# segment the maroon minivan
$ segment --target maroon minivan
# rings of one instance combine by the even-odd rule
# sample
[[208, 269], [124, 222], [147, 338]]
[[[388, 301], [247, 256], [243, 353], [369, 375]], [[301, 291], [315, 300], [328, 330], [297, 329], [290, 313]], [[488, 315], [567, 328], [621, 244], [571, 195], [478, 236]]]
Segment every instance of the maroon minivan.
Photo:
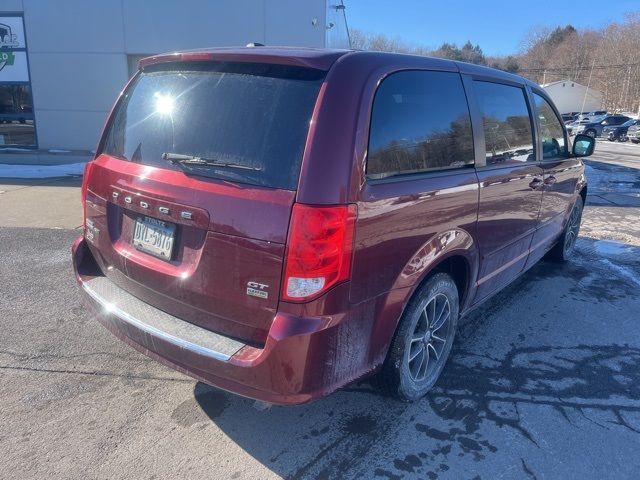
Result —
[[380, 385], [403, 400], [419, 399], [434, 385], [451, 350], [458, 318], [503, 288], [546, 254], [563, 262], [573, 253], [587, 189], [581, 157], [592, 154], [595, 140], [578, 134], [572, 148], [559, 114], [541, 87], [520, 77], [488, 68], [440, 59], [384, 53], [252, 47], [191, 51], [147, 58], [114, 105], [94, 159], [87, 164], [83, 183], [84, 233], [72, 246], [76, 277], [96, 318], [118, 337], [145, 354], [208, 384], [271, 403], [294, 404], [316, 399], [368, 374], [377, 373]]

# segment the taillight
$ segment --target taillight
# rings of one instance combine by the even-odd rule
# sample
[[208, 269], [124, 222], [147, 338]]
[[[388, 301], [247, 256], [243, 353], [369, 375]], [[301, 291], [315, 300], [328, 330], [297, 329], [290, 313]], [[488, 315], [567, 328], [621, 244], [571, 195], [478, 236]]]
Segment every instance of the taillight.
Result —
[[288, 238], [282, 297], [284, 301], [307, 301], [319, 295], [338, 283], [350, 279], [355, 224], [357, 209], [356, 205], [347, 205], [327, 207], [312, 206], [295, 203], [293, 207]]
[[83, 174], [83, 177], [81, 189], [81, 198], [83, 217], [83, 222], [82, 224], [84, 228], [86, 224], [86, 202], [88, 186], [89, 179], [91, 171], [93, 167], [94, 161], [88, 161], [85, 166]]

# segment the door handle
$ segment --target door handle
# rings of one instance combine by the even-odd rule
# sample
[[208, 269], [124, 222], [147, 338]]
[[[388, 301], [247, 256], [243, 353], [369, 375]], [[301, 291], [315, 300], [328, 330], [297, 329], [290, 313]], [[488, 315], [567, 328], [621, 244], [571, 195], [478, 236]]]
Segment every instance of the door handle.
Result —
[[544, 183], [541, 179], [537, 178], [535, 178], [529, 183], [529, 187], [534, 190], [539, 188]]
[[547, 177], [544, 181], [544, 184], [547, 185], [553, 185], [557, 181], [556, 177], [552, 175], [552, 176]]

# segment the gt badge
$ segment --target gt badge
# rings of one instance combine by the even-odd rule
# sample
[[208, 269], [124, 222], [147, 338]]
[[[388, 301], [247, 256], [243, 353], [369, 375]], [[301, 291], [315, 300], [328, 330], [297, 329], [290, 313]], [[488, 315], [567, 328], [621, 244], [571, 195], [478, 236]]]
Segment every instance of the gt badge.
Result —
[[268, 297], [268, 292], [267, 290], [269, 286], [265, 284], [257, 283], [258, 282], [248, 281], [247, 284], [247, 289], [246, 291], [247, 295], [265, 299], [269, 298]]

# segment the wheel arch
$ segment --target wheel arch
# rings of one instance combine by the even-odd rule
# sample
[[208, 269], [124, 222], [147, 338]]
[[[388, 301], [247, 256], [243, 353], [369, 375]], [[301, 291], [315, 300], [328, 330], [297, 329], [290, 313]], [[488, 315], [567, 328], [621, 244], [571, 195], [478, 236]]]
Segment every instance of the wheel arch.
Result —
[[579, 195], [582, 197], [583, 205], [586, 205], [588, 188], [588, 185], [585, 183], [581, 188], [579, 191]]
[[433, 275], [437, 273], [446, 273], [450, 275], [456, 284], [459, 296], [459, 304], [461, 309], [467, 299], [470, 283], [471, 267], [468, 259], [463, 255], [455, 253], [441, 260], [438, 264], [434, 266], [424, 278], [420, 284], [421, 285]]
[[[400, 321], [407, 307], [423, 284], [436, 273], [448, 273], [453, 279], [458, 289], [459, 297], [459, 310], [462, 314], [473, 297], [478, 268], [478, 251], [476, 243], [471, 235], [463, 230], [453, 230], [436, 236], [429, 241], [414, 255], [398, 278], [395, 288], [388, 292], [386, 305], [390, 308], [383, 308], [383, 314], [377, 317], [373, 333], [372, 356], [376, 364], [381, 364], [386, 358]], [[444, 245], [439, 249], [435, 248], [436, 245]], [[450, 241], [443, 243], [444, 237]]]
[[410, 287], [409, 293], [405, 302], [407, 304], [424, 281], [435, 272], [442, 272], [449, 273], [454, 279], [459, 292], [461, 311], [469, 296], [470, 290], [478, 270], [478, 248], [473, 236], [468, 232], [462, 229], [452, 229], [434, 236], [422, 246], [410, 259], [404, 267], [396, 280], [394, 288]]

